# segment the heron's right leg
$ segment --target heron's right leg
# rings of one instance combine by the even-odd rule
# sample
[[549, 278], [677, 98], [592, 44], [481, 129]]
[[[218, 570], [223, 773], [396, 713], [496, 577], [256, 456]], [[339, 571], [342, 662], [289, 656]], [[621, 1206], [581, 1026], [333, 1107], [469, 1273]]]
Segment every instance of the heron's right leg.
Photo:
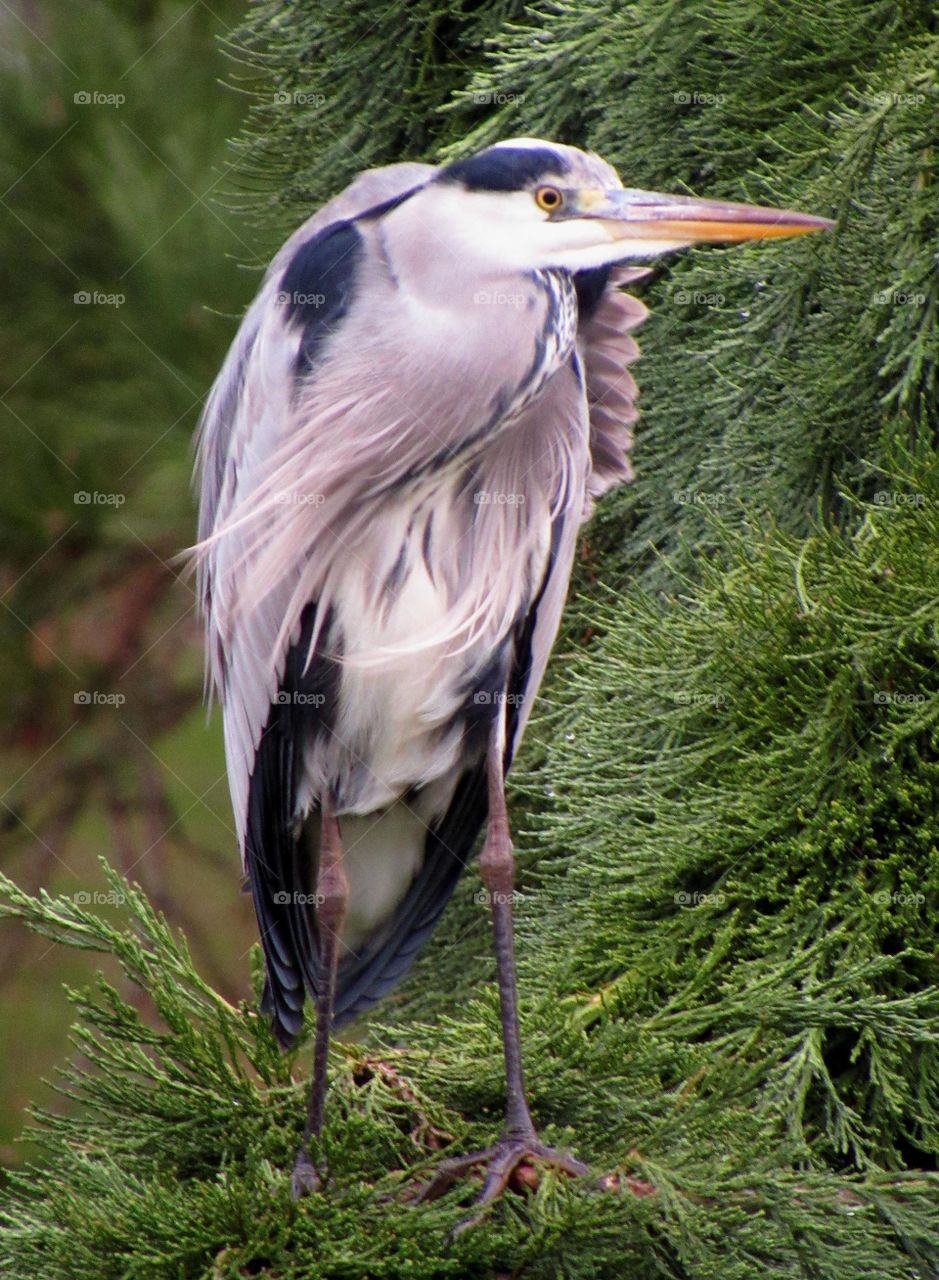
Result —
[[341, 930], [348, 900], [348, 881], [344, 871], [340, 826], [330, 802], [323, 801], [319, 866], [316, 889], [316, 914], [319, 942], [319, 985], [316, 1002], [316, 1025], [313, 1073], [304, 1135], [295, 1163], [292, 1178], [292, 1195], [295, 1200], [319, 1188], [323, 1180], [310, 1155], [310, 1139], [319, 1137], [323, 1125], [327, 1084], [328, 1051], [332, 1027]]
[[[486, 1171], [479, 1202], [482, 1207], [501, 1195], [519, 1168], [539, 1159], [577, 1177], [588, 1173], [588, 1167], [567, 1152], [558, 1151], [541, 1142], [536, 1132], [526, 1101], [522, 1063], [518, 1015], [513, 916], [514, 882], [514, 858], [504, 788], [504, 720], [501, 715], [493, 722], [487, 758], [488, 801], [489, 814], [485, 841], [480, 857], [480, 873], [489, 894], [498, 977], [506, 1079], [506, 1113], [502, 1137], [494, 1147], [444, 1161], [420, 1197], [424, 1200], [434, 1200], [473, 1167], [483, 1165]], [[479, 1213], [458, 1227], [459, 1231], [479, 1221]]]

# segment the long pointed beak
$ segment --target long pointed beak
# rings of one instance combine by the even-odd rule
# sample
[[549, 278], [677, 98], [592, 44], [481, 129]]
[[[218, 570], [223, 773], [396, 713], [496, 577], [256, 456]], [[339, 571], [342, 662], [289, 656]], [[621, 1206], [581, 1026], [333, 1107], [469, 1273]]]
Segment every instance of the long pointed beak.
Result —
[[612, 239], [646, 239], [683, 245], [698, 243], [731, 243], [749, 240], [793, 236], [826, 230], [834, 225], [830, 220], [794, 211], [651, 192], [636, 189], [600, 190], [582, 189], [571, 194], [559, 216], [601, 220]]

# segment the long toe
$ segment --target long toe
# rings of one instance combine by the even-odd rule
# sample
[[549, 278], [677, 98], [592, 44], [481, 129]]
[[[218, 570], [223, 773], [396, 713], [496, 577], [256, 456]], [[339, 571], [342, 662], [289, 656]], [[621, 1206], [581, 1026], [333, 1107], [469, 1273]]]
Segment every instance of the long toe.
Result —
[[518, 1190], [525, 1188], [536, 1189], [540, 1181], [535, 1164], [540, 1163], [548, 1164], [575, 1178], [589, 1174], [588, 1166], [574, 1158], [570, 1152], [561, 1152], [536, 1140], [522, 1140], [504, 1139], [493, 1149], [494, 1155], [488, 1163], [487, 1173], [478, 1202], [482, 1206], [498, 1198], [508, 1187]]
[[484, 1170], [483, 1186], [477, 1201], [481, 1211], [458, 1226], [457, 1233], [475, 1224], [482, 1217], [484, 1209], [510, 1187], [515, 1190], [536, 1189], [540, 1180], [536, 1166], [540, 1163], [554, 1166], [570, 1176], [579, 1177], [589, 1174], [588, 1167], [569, 1153], [559, 1151], [542, 1143], [534, 1134], [526, 1138], [505, 1137], [492, 1147], [444, 1161], [418, 1198], [423, 1202], [432, 1201], [442, 1195], [461, 1178], [479, 1166]]
[[430, 1182], [422, 1189], [417, 1197], [419, 1204], [435, 1200], [445, 1193], [452, 1185], [478, 1165], [485, 1165], [492, 1159], [497, 1147], [492, 1147], [460, 1156], [449, 1158], [441, 1163]]

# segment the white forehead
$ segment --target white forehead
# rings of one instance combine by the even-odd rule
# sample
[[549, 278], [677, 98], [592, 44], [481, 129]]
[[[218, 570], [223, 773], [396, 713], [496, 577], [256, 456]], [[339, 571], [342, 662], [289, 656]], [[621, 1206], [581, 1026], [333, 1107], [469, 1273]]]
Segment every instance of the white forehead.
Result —
[[565, 158], [570, 166], [570, 172], [565, 176], [569, 186], [596, 186], [605, 189], [620, 188], [623, 184], [615, 169], [598, 155], [572, 146], [543, 139], [528, 137], [519, 137], [502, 140], [495, 144], [493, 148], [552, 150]]

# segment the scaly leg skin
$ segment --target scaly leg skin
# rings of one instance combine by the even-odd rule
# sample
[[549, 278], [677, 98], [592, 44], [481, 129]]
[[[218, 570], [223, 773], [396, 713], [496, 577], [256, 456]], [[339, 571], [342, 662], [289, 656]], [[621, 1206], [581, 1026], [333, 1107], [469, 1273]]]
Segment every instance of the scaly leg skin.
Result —
[[[522, 1167], [536, 1160], [547, 1162], [576, 1177], [589, 1173], [587, 1167], [567, 1152], [559, 1152], [543, 1144], [538, 1138], [526, 1103], [521, 1055], [517, 1003], [513, 930], [514, 860], [504, 793], [504, 721], [501, 714], [493, 723], [487, 758], [489, 813], [486, 838], [480, 858], [480, 873], [489, 894], [492, 915], [495, 953], [497, 961], [507, 1089], [505, 1125], [501, 1140], [493, 1147], [444, 1161], [430, 1183], [421, 1191], [421, 1201], [434, 1200], [478, 1164], [486, 1167], [486, 1175], [478, 1202], [482, 1210], [502, 1193]], [[458, 1227], [457, 1233], [477, 1223], [482, 1215], [481, 1211]]]
[[291, 1181], [291, 1193], [294, 1200], [316, 1191], [324, 1184], [324, 1174], [314, 1164], [310, 1151], [310, 1139], [320, 1137], [323, 1124], [327, 1086], [328, 1051], [333, 1018], [334, 1002], [339, 953], [339, 936], [345, 914], [348, 896], [348, 882], [344, 872], [340, 827], [330, 802], [324, 801], [322, 807], [322, 831], [317, 889], [316, 912], [320, 951], [320, 981], [316, 1004], [316, 1029], [313, 1074], [303, 1139], [296, 1158]]

